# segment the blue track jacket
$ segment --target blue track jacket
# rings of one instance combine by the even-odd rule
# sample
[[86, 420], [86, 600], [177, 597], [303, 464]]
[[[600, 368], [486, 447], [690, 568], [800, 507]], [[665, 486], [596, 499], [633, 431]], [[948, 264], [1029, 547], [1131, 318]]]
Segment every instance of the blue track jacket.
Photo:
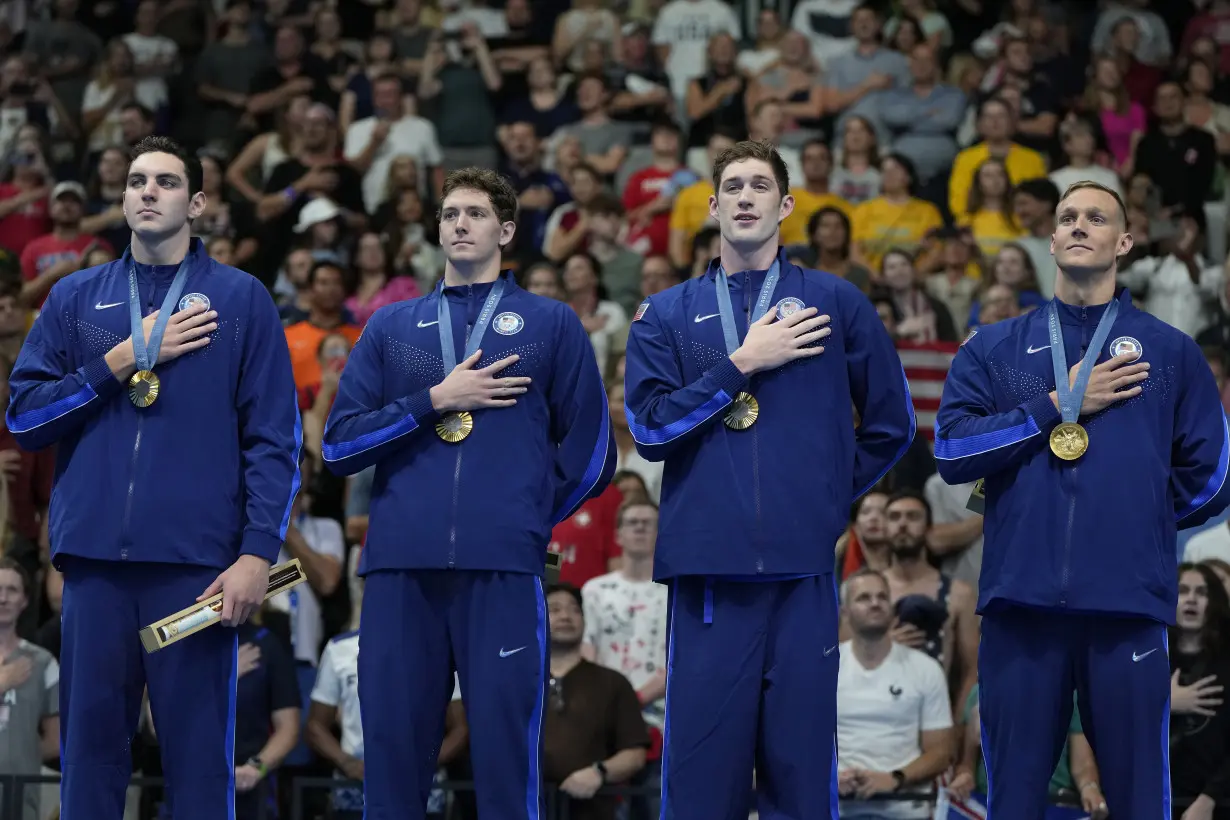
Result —
[[[937, 419], [935, 452], [941, 477], [951, 485], [985, 478], [984, 552], [980, 580], [979, 611], [1003, 602], [1047, 608], [1135, 615], [1173, 624], [1177, 605], [1176, 529], [1195, 526], [1218, 514], [1230, 501], [1226, 482], [1230, 437], [1213, 375], [1195, 341], [1177, 329], [1133, 307], [1128, 291], [1119, 291], [1120, 311], [1097, 362], [1107, 361], [1121, 338], [1135, 341], [1151, 368], [1140, 395], [1078, 420], [1088, 431], [1090, 447], [1080, 459], [1067, 463], [1050, 453], [1049, 434], [1062, 418], [1047, 394], [1055, 388], [1046, 305], [1019, 318], [982, 327], [962, 345], [950, 369]], [[1085, 353], [1106, 306], [1077, 307], [1058, 303], [1067, 365], [1075, 365]]]
[[[570, 516], [584, 501], [603, 492], [614, 472], [616, 452], [605, 390], [591, 343], [577, 316], [566, 304], [519, 289], [510, 271], [503, 274], [505, 289], [481, 344], [479, 369], [515, 353], [521, 358], [499, 375], [531, 377], [532, 383], [512, 407], [473, 410], [474, 430], [456, 445], [439, 439], [434, 428], [439, 415], [432, 407], [429, 390], [445, 378], [437, 321], [441, 288], [423, 297], [386, 306], [371, 316], [346, 365], [324, 434], [323, 456], [332, 472], [348, 476], [376, 464], [362, 573], [392, 569], [449, 569], [506, 571], [542, 574], [552, 526]], [[463, 361], [465, 344], [493, 283], [443, 288], [450, 305], [457, 362]]]
[[[57, 444], [56, 472], [49, 519], [52, 556], [73, 555], [102, 560], [184, 563], [224, 569], [245, 553], [275, 561], [283, 542], [291, 507], [299, 486], [300, 418], [288, 349], [276, 307], [266, 288], [248, 273], [211, 261], [199, 239], [193, 238], [189, 252], [190, 270], [180, 303], [191, 294], [203, 294], [218, 313], [218, 327], [206, 347], [154, 367], [163, 387], [155, 404], [137, 409], [105, 363], [104, 354], [131, 335], [128, 274], [131, 256], [69, 275], [55, 284], [22, 349], [11, 376], [6, 424], [22, 447], [31, 451]], [[179, 266], [144, 268], [137, 278], [144, 315], [159, 309]]]
[[[859, 290], [838, 276], [794, 266], [779, 252], [781, 276], [773, 297], [774, 305], [791, 296], [831, 317], [831, 335], [822, 342], [826, 352], [746, 379], [727, 355], [715, 290], [716, 262], [701, 276], [648, 298], [636, 312], [627, 344], [625, 410], [638, 452], [649, 461], [664, 461], [660, 531], [655, 560], [656, 579], [682, 575], [761, 576], [833, 573], [833, 546], [846, 527], [851, 503], [876, 483], [907, 450], [916, 428], [911, 399], [899, 357], [872, 304]], [[746, 337], [749, 316], [768, 271], [748, 271], [728, 276], [739, 339]], [[736, 394], [746, 389], [756, 397], [761, 412], [756, 423], [745, 431], [730, 430], [721, 420]], [[862, 422], [855, 428], [855, 410]]]

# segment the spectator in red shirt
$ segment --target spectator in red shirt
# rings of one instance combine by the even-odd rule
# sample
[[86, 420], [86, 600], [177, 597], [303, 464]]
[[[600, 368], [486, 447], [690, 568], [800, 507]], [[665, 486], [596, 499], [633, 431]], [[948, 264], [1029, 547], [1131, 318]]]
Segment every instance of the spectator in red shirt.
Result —
[[[50, 448], [36, 452], [28, 452], [20, 448], [5, 424], [0, 427], [0, 499], [7, 499], [8, 508], [2, 511], [9, 534], [4, 555], [18, 561], [36, 582], [30, 590], [30, 604], [19, 618], [18, 631], [23, 638], [32, 638], [48, 612], [44, 612], [42, 590], [43, 569], [50, 559], [47, 522], [55, 465], [54, 450]], [[14, 360], [0, 354], [0, 403], [7, 407], [9, 396], [9, 378]], [[10, 315], [22, 316], [18, 310], [12, 309], [0, 313], [0, 323], [11, 324]], [[15, 295], [11, 292], [0, 296], [0, 301], [15, 305]]]
[[1218, 48], [1217, 58], [1219, 73], [1230, 73], [1230, 0], [1213, 0], [1204, 12], [1192, 17], [1185, 28], [1180, 49], [1181, 56], [1188, 54], [1194, 41], [1202, 37], [1212, 37]]
[[52, 224], [51, 232], [33, 239], [25, 248], [21, 256], [21, 267], [24, 283], [21, 293], [21, 302], [28, 307], [40, 307], [54, 284], [69, 274], [82, 268], [82, 263], [92, 250], [99, 247], [112, 250], [109, 244], [93, 235], [80, 231], [87, 195], [83, 186], [76, 182], [66, 181], [58, 183], [52, 191], [50, 213]]
[[12, 180], [0, 184], [0, 246], [19, 258], [31, 240], [50, 231], [51, 223], [48, 213], [49, 173], [41, 147], [37, 127], [23, 125], [9, 158], [13, 171]]
[[602, 494], [585, 502], [570, 518], [557, 525], [553, 530], [549, 550], [561, 556], [560, 581], [580, 588], [588, 580], [615, 570], [622, 553], [615, 539], [617, 515], [624, 498], [615, 485], [611, 484]]
[[654, 123], [651, 133], [652, 164], [632, 174], [625, 186], [622, 198], [629, 226], [628, 245], [643, 255], [664, 255], [668, 252], [671, 208], [677, 191], [695, 182], [698, 176], [681, 165], [680, 158], [682, 140], [680, 128], [669, 119]]

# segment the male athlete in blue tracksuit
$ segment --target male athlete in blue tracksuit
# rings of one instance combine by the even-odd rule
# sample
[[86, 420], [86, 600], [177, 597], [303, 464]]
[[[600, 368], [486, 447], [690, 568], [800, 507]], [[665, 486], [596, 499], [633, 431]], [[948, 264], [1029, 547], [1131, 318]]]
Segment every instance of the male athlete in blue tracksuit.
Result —
[[722, 255], [702, 276], [646, 299], [631, 325], [626, 361], [626, 411], [637, 449], [647, 459], [665, 462], [655, 579], [670, 584], [670, 620], [662, 788], [662, 820], [730, 820], [744, 818], [754, 764], [762, 819], [837, 817], [835, 748], [838, 622], [832, 547], [845, 528], [851, 503], [880, 479], [906, 450], [916, 429], [911, 401], [899, 357], [872, 304], [856, 288], [839, 277], [794, 266], [778, 248], [778, 225], [793, 205], [781, 157], [762, 146], [741, 142], [716, 162], [717, 196], [710, 206], [722, 229]]
[[[1021, 317], [980, 328], [965, 341], [952, 364], [937, 419], [936, 455], [941, 476], [951, 485], [985, 478], [985, 540], [978, 609], [983, 615], [979, 668], [983, 754], [987, 765], [990, 816], [998, 820], [1035, 820], [1043, 816], [1049, 779], [1065, 740], [1075, 689], [1086, 735], [1094, 749], [1110, 814], [1122, 820], [1171, 817], [1168, 758], [1170, 673], [1166, 627], [1177, 617], [1176, 529], [1198, 525], [1226, 507], [1230, 439], [1212, 374], [1195, 342], [1183, 333], [1133, 306], [1127, 291], [1115, 292], [1115, 259], [1130, 248], [1121, 201], [1100, 186], [1077, 184], [1062, 199], [1052, 246], [1058, 269], [1054, 301]], [[1087, 355], [1092, 368], [1082, 397], [1077, 366]], [[1069, 390], [1056, 377], [1056, 371], [1068, 373]]]
[[448, 176], [441, 208], [441, 242], [448, 260], [443, 281], [430, 295], [383, 308], [371, 317], [345, 368], [324, 435], [323, 457], [334, 472], [351, 475], [376, 464], [364, 562], [365, 586], [360, 634], [359, 681], [365, 747], [365, 817], [369, 820], [424, 818], [456, 670], [467, 706], [479, 815], [507, 820], [539, 820], [544, 810], [540, 766], [548, 661], [547, 613], [541, 578], [552, 527], [609, 484], [617, 457], [603, 384], [590, 340], [576, 315], [566, 304], [521, 290], [510, 272], [500, 272], [500, 247], [513, 239], [516, 196], [506, 181], [493, 172], [467, 169]]
[[[64, 573], [61, 669], [61, 817], [121, 820], [131, 768], [130, 746], [146, 684], [168, 780], [168, 798], [176, 820], [223, 820], [235, 817], [234, 749], [237, 643], [234, 627], [259, 606], [267, 589], [269, 565], [279, 553], [298, 484], [299, 416], [290, 360], [276, 308], [267, 290], [253, 276], [211, 260], [188, 224], [204, 207], [199, 164], [167, 139], [154, 137], [138, 145], [123, 199], [133, 242], [120, 260], [72, 274], [54, 285], [12, 371], [7, 426], [26, 450], [57, 446], [57, 462], [49, 525], [53, 564]], [[220, 590], [224, 596], [223, 625], [211, 627], [149, 655], [142, 650], [139, 630]], [[137, 351], [129, 338], [134, 320], [150, 338]], [[154, 311], [168, 319], [163, 333], [155, 327]]]

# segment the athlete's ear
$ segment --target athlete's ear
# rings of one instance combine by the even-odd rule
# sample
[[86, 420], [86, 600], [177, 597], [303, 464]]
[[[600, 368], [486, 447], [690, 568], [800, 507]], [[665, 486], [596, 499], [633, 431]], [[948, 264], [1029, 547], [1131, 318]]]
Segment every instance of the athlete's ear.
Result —
[[1134, 247], [1134, 239], [1130, 233], [1125, 232], [1120, 236], [1116, 252], [1116, 256], [1124, 256]]
[[207, 202], [205, 192], [199, 191], [191, 197], [189, 204], [188, 213], [189, 218], [196, 219], [202, 215], [206, 207]]
[[718, 206], [716, 195], [711, 195], [708, 200], [709, 208], [709, 217], [715, 220], [719, 219]]
[[779, 212], [779, 224], [790, 216], [794, 209], [795, 205], [795, 200], [793, 196], [788, 193], [782, 200]]
[[516, 223], [512, 221], [501, 223], [501, 230], [499, 242], [500, 248], [505, 248], [512, 242], [516, 229]]

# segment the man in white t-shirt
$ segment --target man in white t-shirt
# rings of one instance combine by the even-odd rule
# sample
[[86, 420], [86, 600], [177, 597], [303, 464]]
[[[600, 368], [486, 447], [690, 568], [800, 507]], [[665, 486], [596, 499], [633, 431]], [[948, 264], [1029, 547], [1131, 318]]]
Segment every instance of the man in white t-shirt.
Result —
[[[312, 693], [305, 737], [311, 748], [335, 766], [335, 777], [361, 782], [364, 774], [364, 746], [358, 687], [359, 632], [355, 631], [337, 636], [328, 643], [320, 659], [319, 671]], [[454, 692], [443, 721], [439, 762], [442, 767], [456, 758], [465, 747], [468, 733], [458, 680], [455, 675]], [[341, 787], [333, 791], [333, 816], [337, 820], [361, 820], [364, 808], [362, 788], [358, 787]], [[436, 789], [429, 800], [428, 817], [444, 816], [444, 793]], [[340, 742], [334, 732], [334, 725], [340, 725]], [[436, 775], [437, 782], [444, 778], [442, 768]]]
[[710, 38], [717, 33], [728, 33], [738, 41], [742, 39], [741, 26], [730, 4], [721, 0], [671, 0], [662, 7], [655, 21], [651, 40], [671, 82], [672, 93], [679, 101], [684, 98], [689, 80], [704, 74], [707, 66], [707, 49]]
[[135, 18], [135, 31], [125, 35], [121, 38], [132, 54], [136, 77], [134, 95], [137, 101], [153, 111], [157, 111], [167, 105], [169, 98], [166, 78], [172, 76], [178, 67], [178, 46], [174, 40], [157, 34], [160, 3], [156, 0], [142, 0], [137, 7]]
[[[345, 553], [345, 543], [341, 526], [336, 520], [308, 515], [310, 497], [305, 490], [301, 490], [292, 509], [284, 543], [276, 562], [280, 564], [296, 558], [300, 560], [308, 582], [269, 600], [267, 606], [274, 611], [284, 612], [289, 616], [290, 637], [296, 663], [315, 667], [319, 655], [324, 626], [319, 597], [331, 595], [341, 582]], [[309, 680], [299, 682], [305, 690], [311, 685]]]
[[375, 79], [372, 85], [373, 115], [350, 124], [345, 137], [344, 156], [363, 176], [362, 185], [365, 207], [368, 213], [374, 213], [387, 197], [387, 184], [390, 165], [398, 156], [408, 156], [414, 159], [418, 169], [420, 194], [426, 194], [429, 179], [434, 192], [439, 193], [443, 182], [442, 154], [435, 127], [429, 120], [407, 113], [403, 81], [397, 74], [386, 74]]
[[[842, 606], [854, 637], [840, 646], [840, 667], [837, 692], [838, 791], [843, 798], [840, 809], [843, 820], [921, 820], [931, 815], [927, 797], [932, 780], [947, 769], [954, 749], [953, 720], [943, 670], [935, 660], [921, 652], [894, 642], [889, 635], [893, 620], [888, 581], [880, 572], [863, 568], [852, 574], [841, 587]], [[875, 795], [920, 792], [919, 801], [873, 801]]]

